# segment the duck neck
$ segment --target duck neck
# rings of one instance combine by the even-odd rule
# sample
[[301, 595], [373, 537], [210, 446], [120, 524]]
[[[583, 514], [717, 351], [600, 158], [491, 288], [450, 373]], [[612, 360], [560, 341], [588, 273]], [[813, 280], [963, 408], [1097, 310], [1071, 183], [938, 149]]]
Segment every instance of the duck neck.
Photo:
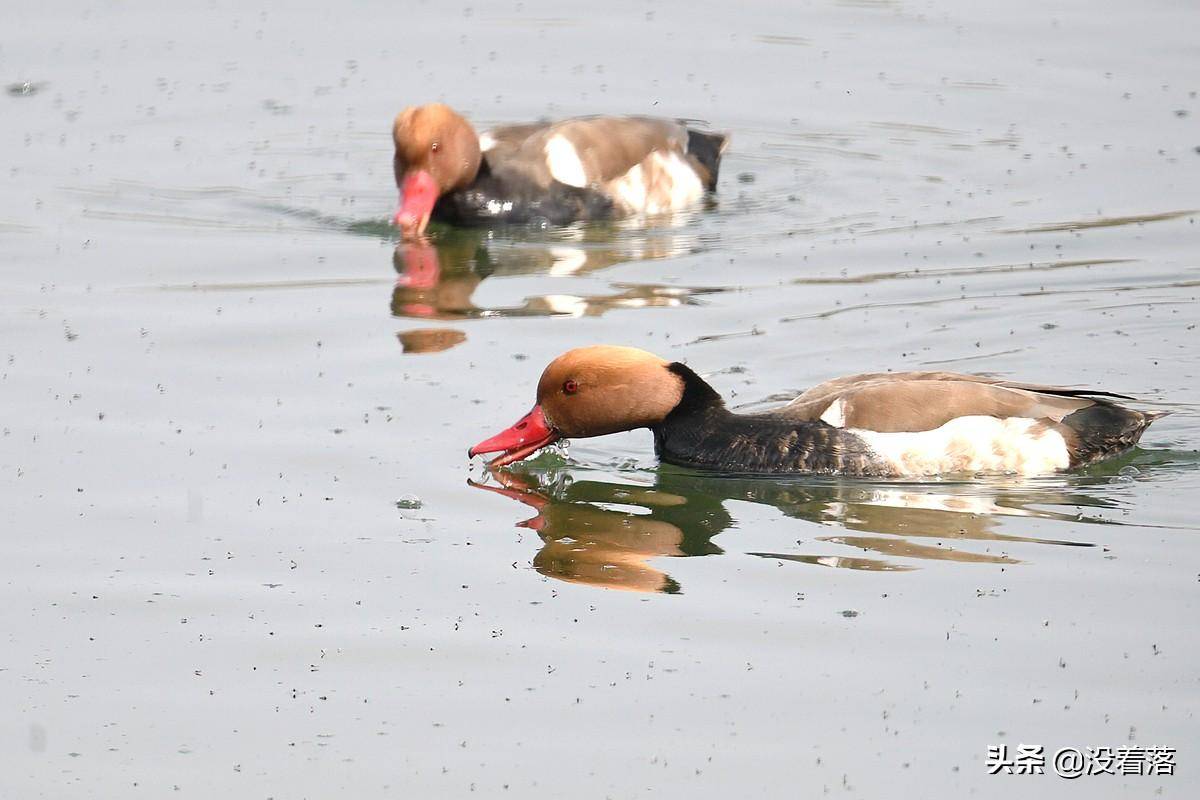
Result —
[[720, 463], [722, 454], [730, 450], [730, 426], [735, 423], [734, 414], [727, 409], [719, 393], [698, 375], [684, 364], [675, 361], [666, 368], [683, 381], [683, 391], [679, 402], [661, 423], [651, 427], [654, 437], [656, 453], [661, 460], [682, 466], [715, 467]]
[[719, 394], [701, 378], [683, 364], [674, 363], [667, 367], [684, 381], [684, 390], [680, 402], [662, 422], [652, 427], [657, 455], [662, 461], [685, 467], [747, 473], [795, 473], [881, 475], [886, 473], [864, 441], [853, 434], [820, 421], [796, 421], [769, 414], [736, 414], [728, 410]]

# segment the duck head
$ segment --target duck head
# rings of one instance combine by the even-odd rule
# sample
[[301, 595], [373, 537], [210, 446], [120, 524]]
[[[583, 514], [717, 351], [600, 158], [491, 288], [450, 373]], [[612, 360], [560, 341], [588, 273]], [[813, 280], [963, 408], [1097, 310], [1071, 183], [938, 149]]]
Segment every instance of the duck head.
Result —
[[606, 345], [585, 347], [568, 351], [550, 363], [540, 377], [535, 406], [511, 427], [469, 449], [469, 457], [487, 453], [501, 452], [489, 465], [495, 468], [520, 460], [561, 439], [591, 437], [658, 425], [679, 405], [684, 393], [684, 380], [669, 362], [641, 349]]
[[396, 117], [393, 128], [395, 148], [394, 167], [397, 184], [401, 194], [400, 207], [394, 219], [405, 239], [412, 239], [423, 233], [436, 202], [442, 194], [469, 185], [477, 176], [482, 158], [478, 135], [466, 119], [443, 104], [407, 107]]

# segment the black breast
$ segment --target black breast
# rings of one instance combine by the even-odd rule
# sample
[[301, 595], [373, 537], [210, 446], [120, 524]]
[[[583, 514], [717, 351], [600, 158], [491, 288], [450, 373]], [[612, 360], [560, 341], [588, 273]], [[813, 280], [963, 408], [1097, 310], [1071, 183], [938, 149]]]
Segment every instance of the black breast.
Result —
[[468, 187], [445, 194], [438, 201], [433, 211], [433, 219], [459, 226], [482, 226], [502, 224], [538, 224], [563, 225], [578, 221], [608, 220], [615, 215], [611, 199], [595, 190], [570, 186], [554, 181], [545, 187], [517, 170], [492, 171], [485, 163], [475, 181]]
[[700, 417], [657, 426], [654, 430], [656, 449], [661, 460], [682, 466], [748, 474], [815, 474], [872, 477], [893, 476], [894, 470], [874, 453], [864, 441], [852, 433], [821, 422], [791, 422], [764, 415], [738, 415], [721, 409], [721, 413], [708, 413]]
[[727, 410], [716, 392], [683, 364], [671, 364], [669, 369], [684, 379], [684, 393], [679, 404], [663, 422], [653, 427], [656, 450], [660, 459], [676, 465], [734, 473], [757, 474], [818, 474], [869, 477], [894, 476], [894, 469], [875, 454], [863, 440], [854, 434], [821, 421], [797, 422], [767, 414], [751, 415], [735, 414]]
[[1095, 404], [1078, 410], [1064, 417], [1058, 428], [1066, 437], [1071, 458], [1070, 468], [1084, 466], [1121, 453], [1134, 446], [1151, 423], [1163, 414], [1141, 412], [1119, 406], [1104, 400], [1096, 399]]

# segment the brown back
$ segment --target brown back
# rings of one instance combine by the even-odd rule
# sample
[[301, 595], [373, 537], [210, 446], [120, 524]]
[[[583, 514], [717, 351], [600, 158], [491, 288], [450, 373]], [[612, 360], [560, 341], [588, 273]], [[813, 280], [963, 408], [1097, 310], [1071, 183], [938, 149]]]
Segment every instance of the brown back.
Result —
[[842, 427], [887, 432], [932, 430], [959, 416], [1021, 417], [1059, 421], [1073, 412], [1096, 404], [1091, 398], [1052, 393], [1072, 391], [1053, 387], [1032, 387], [1024, 384], [1011, 384], [995, 379], [945, 372], [905, 372], [901, 373], [873, 373], [843, 377], [813, 387], [774, 414], [799, 421], [820, 419], [834, 403], [841, 401]]

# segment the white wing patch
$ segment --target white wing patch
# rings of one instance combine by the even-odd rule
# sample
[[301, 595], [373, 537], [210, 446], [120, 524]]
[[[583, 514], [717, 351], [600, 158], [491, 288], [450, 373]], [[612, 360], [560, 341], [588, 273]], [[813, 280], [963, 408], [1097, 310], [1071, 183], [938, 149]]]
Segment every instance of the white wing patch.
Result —
[[479, 147], [481, 152], [486, 152], [493, 148], [496, 144], [496, 140], [490, 131], [486, 131], [479, 136]]
[[547, 142], [544, 149], [547, 166], [555, 180], [564, 184], [584, 189], [588, 184], [588, 178], [583, 164], [574, 145], [563, 135], [559, 134], [550, 138]]
[[903, 476], [925, 476], [942, 474], [991, 472], [1030, 475], [1048, 474], [1069, 467], [1069, 455], [1065, 440], [1057, 431], [1039, 426], [1037, 420], [1016, 417], [1003, 419], [989, 416], [966, 416], [953, 419], [936, 429], [922, 432], [878, 432], [861, 429], [848, 429], [862, 439], [877, 455], [891, 463], [897, 474]]
[[820, 419], [830, 425], [837, 428], [843, 428], [845, 425], [845, 400], [839, 398], [829, 405], [827, 409], [821, 414]]
[[625, 213], [634, 215], [639, 214], [656, 215], [682, 210], [697, 203], [703, 197], [704, 187], [694, 168], [679, 153], [655, 151], [620, 177], [610, 182], [607, 187], [610, 194]]

